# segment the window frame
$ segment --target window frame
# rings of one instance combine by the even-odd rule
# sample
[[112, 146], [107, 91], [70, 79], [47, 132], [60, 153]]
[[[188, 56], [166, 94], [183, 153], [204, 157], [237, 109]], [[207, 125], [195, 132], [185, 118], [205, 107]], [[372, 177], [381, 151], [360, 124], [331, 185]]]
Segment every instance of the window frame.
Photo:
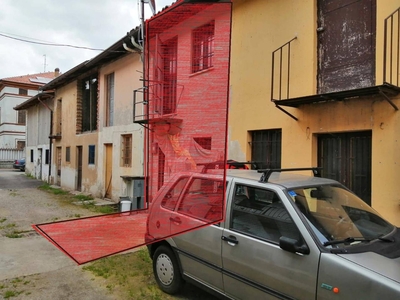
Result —
[[95, 165], [95, 145], [89, 145], [88, 148], [88, 165]]
[[214, 20], [197, 28], [192, 31], [192, 51], [191, 69], [192, 73], [197, 73], [211, 68], [214, 66], [213, 61], [215, 50], [214, 42], [215, 40], [215, 22]]
[[132, 141], [133, 139], [132, 134], [125, 134], [121, 135], [121, 167], [131, 167], [132, 165]]

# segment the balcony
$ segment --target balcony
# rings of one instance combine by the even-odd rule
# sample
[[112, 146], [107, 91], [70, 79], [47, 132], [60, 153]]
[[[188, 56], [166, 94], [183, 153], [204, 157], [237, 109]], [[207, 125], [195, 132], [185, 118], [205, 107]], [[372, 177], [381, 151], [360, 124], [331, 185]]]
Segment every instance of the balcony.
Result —
[[290, 90], [291, 86], [291, 80], [294, 80], [291, 75], [291, 58], [292, 46], [296, 39], [294, 38], [275, 50], [272, 54], [271, 98], [271, 101], [281, 110], [296, 120], [298, 119], [281, 107], [298, 107], [309, 104], [331, 101], [341, 101], [345, 99], [365, 97], [366, 96], [374, 96], [378, 95], [383, 97], [397, 112], [398, 108], [390, 99], [400, 93], [400, 46], [400, 7], [384, 20], [384, 32], [383, 55], [383, 79], [381, 84], [376, 84], [372, 86], [363, 86], [325, 93], [320, 93], [316, 92], [315, 94], [297, 97], [293, 97]]

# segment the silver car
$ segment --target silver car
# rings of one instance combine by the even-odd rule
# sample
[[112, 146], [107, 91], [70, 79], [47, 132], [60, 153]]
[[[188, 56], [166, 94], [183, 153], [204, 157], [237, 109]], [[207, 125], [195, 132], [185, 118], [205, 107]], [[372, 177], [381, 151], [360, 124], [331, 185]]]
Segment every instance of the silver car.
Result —
[[[258, 171], [246, 170], [227, 170], [225, 217], [222, 222], [164, 240], [153, 224], [156, 220], [148, 219], [146, 239], [155, 241], [147, 247], [152, 258], [155, 278], [160, 288], [167, 293], [178, 293], [185, 281], [199, 284], [212, 293], [233, 299], [400, 299], [400, 231], [344, 186], [333, 180], [319, 177], [318, 169], [312, 169], [314, 176], [296, 175], [295, 169]], [[149, 216], [162, 215], [168, 190], [174, 188], [174, 181], [165, 187], [153, 202]], [[182, 213], [176, 209], [182, 199], [172, 198], [174, 202], [168, 207], [171, 222]], [[188, 185], [196, 178], [207, 178], [207, 174], [193, 174], [187, 179]], [[222, 182], [214, 175], [210, 175], [208, 179]]]

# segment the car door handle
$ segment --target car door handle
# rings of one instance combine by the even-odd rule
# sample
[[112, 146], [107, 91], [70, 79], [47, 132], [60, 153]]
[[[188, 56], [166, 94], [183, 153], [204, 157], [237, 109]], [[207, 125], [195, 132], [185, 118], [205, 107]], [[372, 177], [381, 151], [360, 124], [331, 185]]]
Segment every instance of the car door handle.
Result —
[[176, 225], [180, 225], [182, 222], [180, 218], [178, 217], [170, 217], [170, 221], [174, 222]]
[[235, 237], [233, 236], [225, 237], [227, 236], [222, 236], [221, 238], [222, 240], [227, 242], [230, 246], [234, 246], [238, 244], [239, 243]]

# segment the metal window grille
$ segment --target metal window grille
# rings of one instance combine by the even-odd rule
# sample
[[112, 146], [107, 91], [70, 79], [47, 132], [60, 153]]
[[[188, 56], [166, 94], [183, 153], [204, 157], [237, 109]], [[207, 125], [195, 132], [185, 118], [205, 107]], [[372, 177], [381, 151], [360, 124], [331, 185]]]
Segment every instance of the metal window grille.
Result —
[[252, 161], [256, 162], [257, 168], [281, 168], [281, 137], [282, 133], [281, 129], [274, 129], [270, 130], [251, 131], [251, 145]]
[[121, 159], [121, 165], [124, 167], [131, 167], [132, 161], [132, 135], [122, 135], [122, 145], [121, 150], [122, 148]]
[[192, 38], [193, 38], [192, 45], [192, 71], [193, 73], [201, 71], [213, 67], [214, 45], [214, 37], [215, 23], [213, 20], [212, 22], [197, 28], [193, 31]]

